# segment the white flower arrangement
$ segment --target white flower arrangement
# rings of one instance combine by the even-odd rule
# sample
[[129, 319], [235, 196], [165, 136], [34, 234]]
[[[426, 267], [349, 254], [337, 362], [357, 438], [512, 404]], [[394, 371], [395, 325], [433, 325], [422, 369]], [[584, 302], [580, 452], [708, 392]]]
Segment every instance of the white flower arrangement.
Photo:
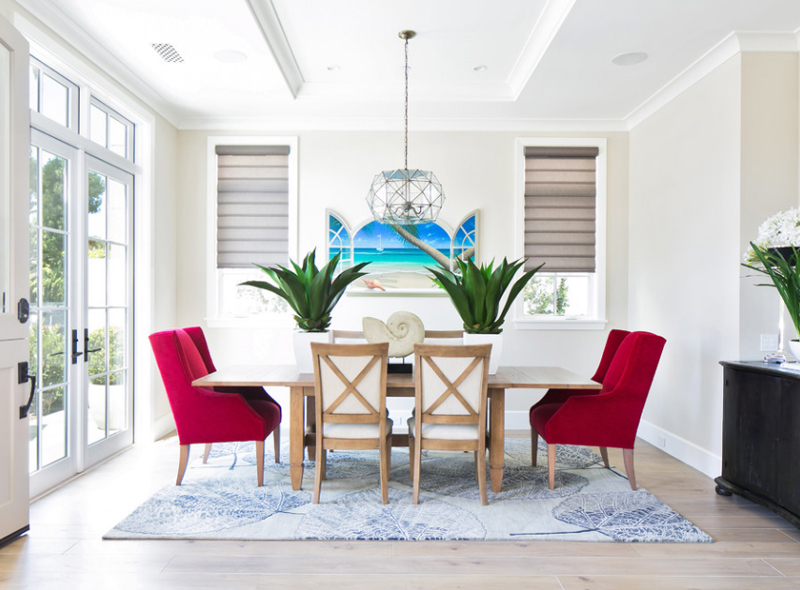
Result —
[[[795, 208], [774, 215], [765, 220], [759, 227], [757, 239], [753, 242], [760, 248], [764, 249], [791, 246], [800, 248], [800, 208]], [[759, 259], [751, 247], [743, 255], [744, 263], [757, 263]]]

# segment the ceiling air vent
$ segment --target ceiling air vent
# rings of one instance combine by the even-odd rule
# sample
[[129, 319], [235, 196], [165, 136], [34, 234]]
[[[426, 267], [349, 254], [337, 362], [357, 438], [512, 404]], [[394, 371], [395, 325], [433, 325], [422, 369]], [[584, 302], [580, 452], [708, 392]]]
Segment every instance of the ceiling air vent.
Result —
[[185, 61], [175, 48], [169, 43], [152, 43], [151, 45], [155, 52], [167, 63], [182, 63]]

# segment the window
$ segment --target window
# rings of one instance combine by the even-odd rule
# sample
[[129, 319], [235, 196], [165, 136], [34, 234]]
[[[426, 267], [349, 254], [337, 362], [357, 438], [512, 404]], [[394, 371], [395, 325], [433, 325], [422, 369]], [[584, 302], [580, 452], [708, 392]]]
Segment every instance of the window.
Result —
[[40, 113], [49, 119], [67, 128], [77, 131], [78, 125], [79, 91], [78, 86], [65, 77], [32, 56], [30, 57], [29, 97], [31, 110]]
[[519, 250], [527, 260], [526, 270], [545, 264], [524, 289], [517, 310], [518, 328], [602, 328], [604, 324], [605, 258], [605, 208], [606, 148], [604, 139], [559, 139], [518, 139], [518, 176]]
[[125, 159], [132, 160], [134, 152], [133, 148], [134, 126], [132, 122], [101, 102], [93, 98], [89, 108], [89, 136], [92, 141], [106, 148]]
[[291, 318], [285, 301], [264, 290], [239, 285], [245, 280], [264, 280], [264, 274], [254, 266], [287, 265], [296, 252], [296, 171], [297, 167], [296, 138], [210, 137], [209, 142], [209, 233], [210, 238], [209, 261], [213, 266], [209, 275], [209, 319], [222, 319], [224, 324], [232, 319], [256, 316], [266, 319], [283, 321]]

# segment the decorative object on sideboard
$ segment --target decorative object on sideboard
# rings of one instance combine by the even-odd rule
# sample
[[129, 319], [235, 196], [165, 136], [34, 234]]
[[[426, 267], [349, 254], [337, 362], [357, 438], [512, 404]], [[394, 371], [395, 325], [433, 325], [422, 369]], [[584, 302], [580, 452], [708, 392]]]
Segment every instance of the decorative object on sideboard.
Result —
[[[462, 320], [465, 332], [464, 344], [493, 343], [493, 348], [490, 363], [490, 374], [496, 373], [502, 351], [502, 343], [498, 342], [506, 316], [513, 302], [525, 286], [544, 264], [526, 272], [512, 284], [514, 277], [525, 261], [521, 259], [510, 263], [505, 259], [495, 267], [494, 260], [479, 267], [471, 260], [463, 261], [457, 258], [458, 274], [443, 268], [427, 268], [435, 277], [434, 281], [447, 292]], [[502, 312], [500, 307], [503, 296], [509, 290]], [[472, 335], [480, 336], [477, 340]]]
[[444, 201], [444, 195], [441, 185], [433, 172], [418, 169], [408, 170], [408, 41], [416, 36], [415, 31], [405, 30], [399, 32], [398, 36], [404, 40], [405, 56], [405, 101], [404, 120], [405, 124], [404, 143], [404, 168], [380, 172], [374, 178], [367, 197], [367, 203], [375, 219], [380, 223], [404, 226], [436, 221]]
[[[768, 218], [759, 226], [757, 239], [750, 243], [750, 247], [744, 254], [743, 266], [769, 276], [773, 283], [759, 286], [775, 286], [781, 298], [778, 322], [778, 346], [776, 352], [765, 356], [764, 361], [771, 363], [785, 363], [784, 348], [785, 335], [784, 316], [784, 304], [788, 311], [798, 334], [800, 334], [800, 277], [795, 266], [797, 254], [796, 247], [800, 246], [800, 208], [794, 208], [775, 214]], [[800, 361], [800, 341], [789, 345], [796, 359]]]
[[[368, 343], [376, 343], [389, 342], [389, 357], [403, 359], [414, 352], [414, 343], [422, 343], [425, 338], [425, 330], [421, 319], [413, 313], [405, 311], [399, 311], [393, 313], [385, 323], [377, 318], [367, 317], [362, 318], [362, 328], [364, 336]], [[389, 372], [410, 372], [412, 365], [389, 363]]]
[[360, 263], [341, 271], [338, 275], [334, 275], [341, 256], [337, 253], [320, 269], [316, 267], [315, 258], [316, 250], [312, 250], [304, 259], [301, 266], [291, 260], [292, 269], [281, 266], [269, 267], [258, 266], [273, 281], [247, 281], [240, 284], [267, 290], [286, 300], [296, 315], [294, 316], [298, 329], [295, 333], [295, 353], [298, 369], [303, 373], [312, 372], [311, 360], [310, 341], [330, 342], [331, 335], [328, 331], [331, 321], [332, 312], [348, 285], [367, 274], [360, 270], [370, 263]]

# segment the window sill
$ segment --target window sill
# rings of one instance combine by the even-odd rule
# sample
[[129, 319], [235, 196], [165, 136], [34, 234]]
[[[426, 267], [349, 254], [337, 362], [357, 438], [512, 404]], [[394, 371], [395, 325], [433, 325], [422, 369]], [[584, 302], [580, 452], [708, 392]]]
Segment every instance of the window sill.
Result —
[[608, 320], [600, 319], [570, 319], [564, 318], [542, 319], [530, 319], [515, 320], [514, 325], [517, 330], [604, 330]]

